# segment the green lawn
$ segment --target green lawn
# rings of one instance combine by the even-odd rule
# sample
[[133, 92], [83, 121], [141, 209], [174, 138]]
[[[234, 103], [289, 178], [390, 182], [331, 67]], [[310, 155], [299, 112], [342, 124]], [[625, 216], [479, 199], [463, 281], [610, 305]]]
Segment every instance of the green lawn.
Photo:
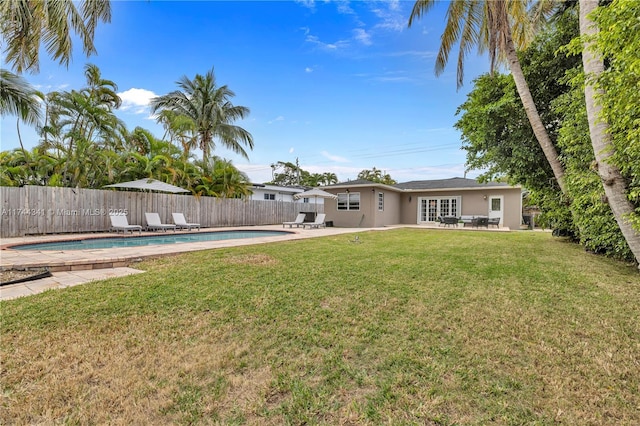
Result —
[[640, 276], [634, 267], [585, 253], [580, 247], [543, 233], [523, 232], [501, 233], [402, 229], [359, 233], [360, 244], [350, 235], [191, 253], [142, 263], [146, 273], [42, 294], [1, 303], [2, 424], [280, 424], [507, 425], [640, 425]]

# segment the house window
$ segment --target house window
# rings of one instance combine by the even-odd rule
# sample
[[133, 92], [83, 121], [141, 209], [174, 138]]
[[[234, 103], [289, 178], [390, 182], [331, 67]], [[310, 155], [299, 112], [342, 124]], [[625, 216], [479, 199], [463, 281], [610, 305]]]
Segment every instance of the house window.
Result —
[[303, 198], [303, 202], [305, 203], [309, 203], [310, 201], [310, 199], [308, 198]]
[[378, 194], [378, 210], [380, 211], [384, 211], [384, 193], [380, 192]]
[[273, 194], [265, 193], [264, 196], [264, 200], [275, 200], [275, 194]]
[[337, 210], [350, 211], [356, 211], [360, 209], [360, 193], [359, 192], [355, 193], [338, 193], [337, 206]]

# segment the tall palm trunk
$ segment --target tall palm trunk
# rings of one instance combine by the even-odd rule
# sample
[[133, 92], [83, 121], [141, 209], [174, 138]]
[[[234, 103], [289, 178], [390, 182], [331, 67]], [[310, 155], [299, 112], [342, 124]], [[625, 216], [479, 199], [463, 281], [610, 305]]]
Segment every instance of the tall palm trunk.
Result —
[[598, 7], [598, 0], [580, 0], [579, 7], [580, 35], [585, 36], [582, 56], [584, 71], [586, 76], [585, 87], [585, 99], [590, 135], [598, 172], [603, 184], [605, 194], [616, 221], [628, 245], [636, 260], [640, 265], [640, 233], [633, 229], [631, 223], [624, 217], [634, 212], [634, 208], [626, 196], [627, 190], [625, 181], [619, 169], [609, 160], [615, 149], [608, 131], [609, 126], [602, 118], [602, 106], [596, 102], [596, 96], [599, 91], [595, 86], [595, 79], [604, 72], [604, 60], [593, 46], [592, 36], [596, 35], [598, 31], [597, 25], [588, 18], [589, 14]]
[[563, 194], [567, 194], [564, 183], [564, 168], [560, 161], [556, 150], [541, 119], [526, 81], [518, 58], [510, 31], [507, 27], [506, 32], [505, 53], [509, 63], [510, 70], [515, 82], [518, 93], [536, 138], [547, 160], [551, 167], [557, 182]]

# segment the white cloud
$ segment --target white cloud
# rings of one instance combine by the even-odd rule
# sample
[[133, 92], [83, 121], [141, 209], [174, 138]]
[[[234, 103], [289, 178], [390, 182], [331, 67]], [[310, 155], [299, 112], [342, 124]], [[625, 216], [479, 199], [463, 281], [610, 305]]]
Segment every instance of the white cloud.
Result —
[[379, 82], [410, 82], [414, 80], [406, 75], [405, 71], [388, 71], [381, 75], [376, 76], [371, 79]]
[[337, 4], [337, 8], [338, 12], [342, 14], [355, 15], [355, 11], [351, 8], [348, 0], [338, 0], [336, 2]]
[[[456, 177], [461, 177], [465, 176], [465, 164], [444, 164], [435, 166], [408, 168], [405, 169], [401, 168], [391, 168], [386, 170], [395, 181], [404, 182], [415, 180], [422, 180], [445, 179]], [[469, 173], [467, 177], [471, 178], [472, 177]]]
[[[445, 179], [455, 177], [463, 177], [465, 174], [465, 168], [464, 164], [445, 164], [428, 167], [400, 168], [387, 167], [382, 164], [376, 167], [391, 175], [392, 178], [399, 182], [405, 182], [415, 180]], [[321, 165], [302, 163], [299, 167], [311, 173], [322, 173], [331, 172], [337, 175], [339, 182], [343, 182], [357, 179], [357, 175], [363, 170], [372, 168], [368, 166]], [[267, 182], [272, 179], [272, 170], [270, 164], [240, 164], [235, 165], [238, 169], [246, 173], [249, 177], [251, 182], [258, 183]], [[469, 173], [466, 177], [473, 178], [477, 177], [478, 173]]]
[[371, 10], [381, 21], [374, 27], [388, 30], [402, 32], [406, 27], [408, 22], [407, 18], [402, 12], [398, 0], [394, 0], [386, 3], [385, 2], [386, 8], [375, 8]]
[[346, 163], [350, 161], [344, 157], [333, 155], [329, 153], [326, 151], [322, 151], [321, 154], [324, 157], [332, 161]]
[[436, 57], [437, 53], [438, 52], [426, 50], [406, 50], [408, 51], [403, 51], [391, 52], [385, 56], [398, 57], [409, 56], [416, 57], [420, 59], [431, 59]]
[[311, 73], [315, 70], [311, 67], [306, 67], [305, 70], [306, 73]]
[[33, 85], [33, 87], [37, 90], [42, 92], [46, 94], [47, 93], [54, 91], [63, 91], [69, 87], [70, 85], [66, 83], [64, 84], [55, 85], [47, 84], [49, 85], [37, 84]]
[[250, 182], [255, 183], [260, 183], [267, 182], [272, 180], [272, 170], [269, 164], [236, 164], [236, 168], [248, 175]]
[[288, 152], [291, 154], [294, 152], [294, 149], [295, 148], [291, 147]]
[[315, 0], [295, 0], [295, 2], [300, 4], [305, 7], [313, 11], [315, 11]]
[[353, 30], [354, 36], [355, 39], [364, 45], [368, 46], [372, 44], [371, 37], [371, 35], [361, 28], [357, 28]]
[[151, 99], [157, 96], [154, 92], [144, 89], [132, 88], [126, 91], [118, 93], [118, 95], [122, 100], [122, 104], [119, 110], [128, 111], [137, 114], [144, 114], [148, 113], [148, 107]]
[[398, 82], [403, 83], [415, 83], [419, 84], [423, 81], [421, 79], [410, 76], [404, 71], [388, 71], [381, 74], [363, 73], [355, 74], [353, 75], [371, 82], [382, 83], [394, 83]]
[[319, 48], [323, 50], [331, 51], [335, 51], [349, 46], [349, 42], [346, 40], [340, 40], [333, 43], [328, 43], [322, 42], [316, 35], [307, 34], [305, 40], [307, 42], [313, 44]]
[[268, 124], [273, 124], [274, 122], [283, 121], [285, 120], [284, 116], [279, 116], [274, 119], [269, 121], [268, 120]]
[[393, 11], [400, 11], [400, 0], [390, 0], [388, 3], [389, 9]]

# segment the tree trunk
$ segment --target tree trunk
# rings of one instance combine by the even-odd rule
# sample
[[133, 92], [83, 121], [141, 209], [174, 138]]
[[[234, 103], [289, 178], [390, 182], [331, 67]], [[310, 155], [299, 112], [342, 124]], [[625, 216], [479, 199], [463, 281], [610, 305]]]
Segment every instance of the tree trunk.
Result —
[[637, 263], [640, 263], [640, 233], [636, 231], [625, 217], [634, 212], [634, 208], [627, 197], [627, 190], [625, 181], [618, 168], [608, 160], [615, 149], [608, 131], [609, 126], [602, 118], [602, 107], [596, 101], [597, 91], [594, 80], [604, 72], [604, 60], [593, 46], [593, 41], [588, 39], [597, 34], [598, 30], [597, 25], [588, 18], [589, 13], [598, 8], [598, 0], [580, 0], [579, 7], [580, 35], [588, 37], [584, 41], [582, 56], [585, 77], [585, 99], [590, 135], [598, 172], [603, 184], [605, 194], [616, 221]]
[[550, 138], [542, 121], [538, 112], [518, 59], [511, 35], [510, 30], [506, 36], [506, 54], [509, 64], [510, 70], [515, 82], [517, 90], [534, 133], [554, 174], [556, 180], [563, 194], [567, 194], [564, 183], [564, 168], [559, 159], [557, 151]]

